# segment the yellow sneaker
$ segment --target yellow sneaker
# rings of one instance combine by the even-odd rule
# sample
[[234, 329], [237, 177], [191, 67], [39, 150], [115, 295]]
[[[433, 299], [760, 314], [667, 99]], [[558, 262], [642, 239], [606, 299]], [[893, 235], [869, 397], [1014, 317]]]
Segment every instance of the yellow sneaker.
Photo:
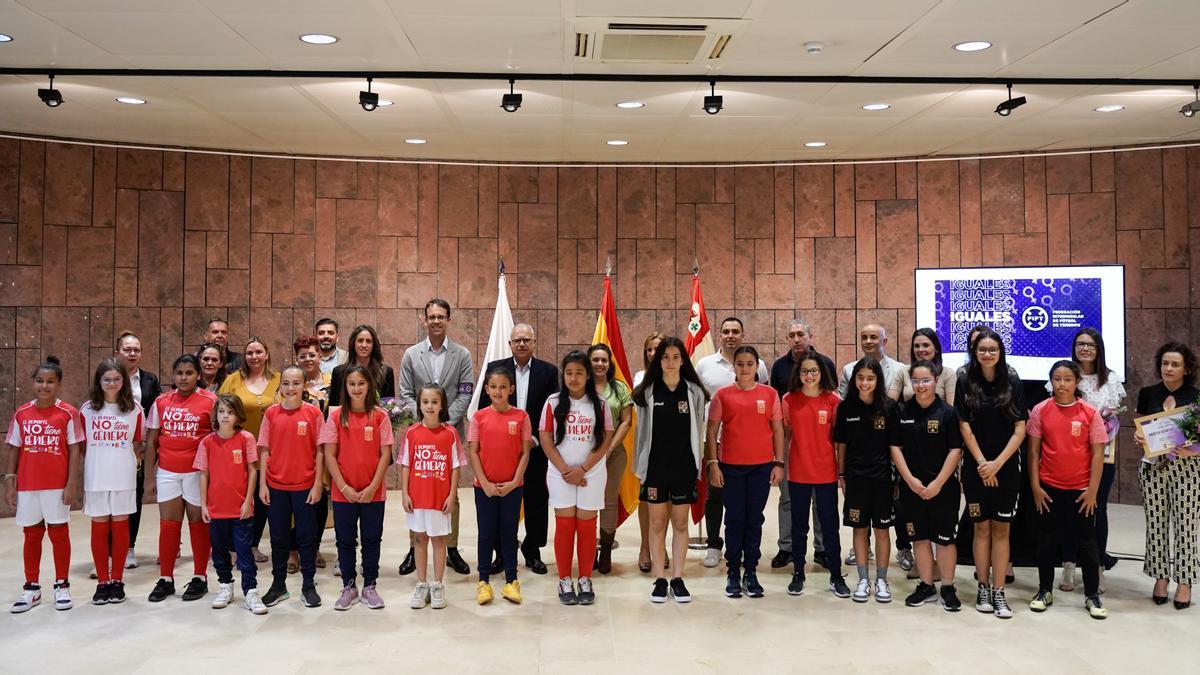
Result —
[[521, 593], [519, 580], [515, 580], [505, 584], [502, 589], [501, 593], [504, 598], [519, 605], [523, 599]]
[[484, 605], [488, 604], [493, 600], [494, 596], [493, 590], [489, 582], [479, 581], [477, 584], [476, 594], [478, 605]]

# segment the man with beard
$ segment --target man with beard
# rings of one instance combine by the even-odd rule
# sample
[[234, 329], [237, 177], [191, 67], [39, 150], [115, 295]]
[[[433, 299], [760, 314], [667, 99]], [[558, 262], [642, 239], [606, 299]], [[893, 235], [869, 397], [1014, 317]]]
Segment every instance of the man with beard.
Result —
[[334, 319], [326, 317], [319, 320], [315, 325], [315, 334], [317, 338], [320, 355], [320, 372], [325, 373], [330, 373], [339, 365], [346, 363], [348, 359], [348, 352], [338, 347], [339, 325]]

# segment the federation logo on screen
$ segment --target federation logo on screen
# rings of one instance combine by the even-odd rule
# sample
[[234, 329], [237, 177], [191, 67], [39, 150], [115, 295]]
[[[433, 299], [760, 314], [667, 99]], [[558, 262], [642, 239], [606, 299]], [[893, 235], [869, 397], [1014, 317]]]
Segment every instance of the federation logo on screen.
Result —
[[1046, 328], [1049, 323], [1049, 315], [1042, 307], [1036, 306], [1029, 306], [1022, 312], [1021, 319], [1022, 325], [1027, 329], [1034, 332], [1038, 332]]

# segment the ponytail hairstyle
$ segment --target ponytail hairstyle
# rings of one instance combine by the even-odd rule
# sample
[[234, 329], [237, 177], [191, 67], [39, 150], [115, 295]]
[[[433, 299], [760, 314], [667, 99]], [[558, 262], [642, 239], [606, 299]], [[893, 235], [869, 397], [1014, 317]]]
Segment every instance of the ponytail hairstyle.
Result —
[[[750, 354], [754, 357], [756, 365], [755, 378], [755, 382], [758, 382], [757, 364], [761, 359], [755, 347], [744, 344], [736, 349], [733, 354], [733, 359], [736, 360], [737, 356], [741, 354]], [[730, 318], [725, 321], [736, 321], [740, 324], [741, 322], [734, 318]]]
[[[964, 400], [965, 406], [971, 411], [979, 411], [987, 407], [994, 407], [1001, 410], [1010, 420], [1018, 420], [1022, 411], [1018, 409], [1014, 389], [1014, 383], [1010, 380], [1009, 369], [1006, 359], [1006, 348], [1002, 337], [990, 328], [983, 328], [972, 342], [970, 348], [970, 354], [966, 374], [966, 390]], [[989, 396], [984, 393], [985, 379], [976, 351], [978, 344], [984, 339], [990, 339], [997, 343], [999, 350], [992, 383], [995, 390], [995, 396]]]
[[438, 383], [430, 381], [423, 384], [417, 391], [417, 412], [423, 422], [423, 413], [420, 409], [420, 403], [421, 393], [427, 391], [435, 392], [438, 396], [440, 401], [440, 406], [438, 414], [438, 421], [444, 424], [449, 421], [447, 397], [444, 389]]
[[586, 353], [576, 350], [572, 350], [562, 360], [560, 370], [560, 384], [559, 397], [554, 412], [556, 427], [554, 440], [556, 445], [561, 444], [566, 436], [566, 424], [571, 405], [571, 397], [565, 381], [565, 369], [567, 365], [574, 363], [581, 365], [587, 374], [584, 386], [585, 396], [592, 404], [594, 416], [593, 428], [594, 452], [600, 448], [603, 440], [603, 425], [605, 417], [605, 408], [607, 404], [596, 391], [595, 384], [591, 374], [591, 367], [590, 360]]
[[659, 339], [660, 343], [654, 352], [647, 366], [642, 380], [632, 393], [632, 399], [636, 405], [643, 407], [647, 406], [646, 391], [663, 383], [661, 362], [668, 347], [676, 347], [681, 355], [680, 380], [698, 386], [706, 402], [711, 398], [695, 370], [694, 366], [688, 357], [685, 343], [676, 336], [664, 336], [659, 333], [655, 332], [646, 340]]
[[365, 412], [369, 415], [378, 406], [379, 398], [376, 382], [372, 377], [371, 370], [367, 367], [353, 362], [346, 369], [343, 375], [342, 390], [339, 394], [342, 403], [340, 407], [339, 420], [342, 427], [348, 428], [350, 415], [350, 396], [348, 390], [348, 379], [351, 374], [358, 373], [366, 379], [368, 385], [366, 397], [364, 404]]
[[116, 359], [110, 357], [102, 360], [95, 371], [89, 393], [89, 403], [93, 410], [100, 411], [106, 403], [103, 389], [101, 383], [103, 376], [111, 371], [115, 371], [122, 376], [122, 385], [117, 397], [117, 406], [122, 413], [127, 413], [133, 410], [135, 406], [133, 399], [131, 386], [129, 378]]
[[1069, 359], [1064, 359], [1055, 362], [1049, 370], [1048, 379], [1052, 381], [1054, 372], [1060, 368], [1066, 368], [1072, 372], [1077, 382], [1075, 393], [1075, 398], [1082, 400], [1084, 397], [1083, 392], [1079, 390], [1078, 384], [1082, 379], [1083, 374], [1080, 366], [1076, 361]]

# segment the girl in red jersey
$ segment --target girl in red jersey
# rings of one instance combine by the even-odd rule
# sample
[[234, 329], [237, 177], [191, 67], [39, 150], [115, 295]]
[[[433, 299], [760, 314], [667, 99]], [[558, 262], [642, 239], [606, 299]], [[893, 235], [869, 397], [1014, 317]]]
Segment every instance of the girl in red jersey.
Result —
[[[408, 427], [401, 450], [403, 503], [410, 531], [414, 533], [417, 582], [410, 604], [413, 609], [422, 609], [429, 603], [435, 609], [446, 608], [445, 588], [442, 582], [446, 563], [446, 537], [451, 531], [450, 513], [456, 499], [456, 489], [462, 452], [457, 431], [448, 422], [446, 394], [436, 382], [424, 383], [417, 393], [418, 403], [422, 417], [421, 422]], [[434, 583], [427, 582], [428, 544], [433, 541]]]
[[176, 359], [172, 368], [176, 389], [163, 394], [153, 403], [147, 422], [146, 467], [158, 464], [154, 477], [160, 513], [159, 558], [161, 576], [148, 598], [150, 602], [160, 602], [175, 593], [174, 572], [176, 560], [179, 556], [183, 517], [186, 512], [194, 561], [194, 575], [181, 597], [186, 601], [196, 600], [208, 593], [206, 574], [210, 547], [209, 527], [203, 522], [201, 510], [200, 473], [193, 468], [199, 442], [212, 431], [212, 412], [217, 395], [197, 387], [200, 370], [198, 359], [192, 355], [183, 355]]
[[363, 577], [362, 602], [372, 609], [384, 608], [384, 603], [375, 586], [379, 571], [379, 560], [386, 498], [384, 475], [391, 459], [393, 432], [387, 413], [378, 407], [378, 393], [366, 366], [354, 364], [346, 368], [339, 398], [343, 404], [332, 408], [317, 441], [324, 445], [326, 466], [331, 476], [334, 523], [343, 588], [334, 608], [340, 611], [347, 610], [360, 599], [356, 584], [356, 551], [359, 535], [362, 540], [362, 569]]
[[522, 601], [516, 566], [517, 534], [524, 490], [523, 479], [532, 446], [532, 427], [528, 413], [509, 404], [509, 397], [515, 387], [514, 374], [503, 366], [494, 366], [485, 376], [485, 389], [492, 405], [478, 410], [472, 418], [468, 431], [468, 456], [476, 478], [474, 482], [479, 544], [477, 602], [481, 605], [491, 602], [493, 593], [489, 580], [493, 553], [498, 547], [504, 566], [506, 582], [502, 589], [502, 596], [515, 604]]
[[848, 598], [851, 594], [841, 573], [841, 555], [838, 516], [838, 496], [839, 478], [838, 459], [833, 440], [833, 431], [840, 399], [835, 392], [836, 384], [813, 352], [808, 352], [793, 369], [788, 393], [783, 396], [784, 424], [791, 429], [787, 468], [789, 495], [791, 499], [794, 572], [787, 591], [793, 596], [803, 592], [805, 559], [807, 551], [810, 504], [815, 500], [817, 518], [821, 524], [826, 562], [830, 572], [829, 590], [838, 598]]
[[77, 486], [76, 477], [80, 456], [82, 437], [78, 410], [57, 398], [63, 376], [58, 357], [50, 356], [33, 372], [33, 386], [36, 398], [15, 410], [8, 430], [7, 441], [12, 447], [3, 479], [6, 485], [8, 506], [16, 509], [15, 520], [24, 530], [24, 563], [26, 582], [20, 597], [11, 607], [12, 613], [23, 613], [41, 602], [39, 579], [43, 534], [48, 534], [52, 544], [56, 579], [54, 586], [56, 610], [68, 610], [73, 606], [69, 590], [70, 541], [68, 527], [70, 509]]
[[134, 401], [129, 380], [118, 362], [110, 357], [100, 363], [94, 374], [89, 399], [80, 408], [84, 429], [85, 450], [84, 465], [85, 514], [92, 518], [91, 546], [98, 582], [91, 604], [119, 603], [124, 601], [123, 568], [130, 540], [129, 518], [136, 510], [137, 463], [141, 450], [144, 424], [142, 410]]
[[268, 608], [289, 597], [286, 585], [291, 540], [294, 531], [302, 579], [301, 600], [306, 607], [315, 607], [321, 604], [314, 582], [318, 528], [324, 528], [324, 521], [317, 525], [315, 505], [323, 499], [324, 453], [317, 441], [324, 419], [319, 407], [303, 401], [306, 385], [305, 373], [299, 365], [289, 365], [282, 370], [279, 391], [284, 401], [272, 405], [264, 412], [258, 438], [260, 470], [258, 490], [260, 500], [267, 506], [271, 540], [272, 585], [261, 599]]
[[1077, 397], [1077, 388], [1082, 377], [1081, 369], [1075, 361], [1061, 360], [1052, 365], [1049, 375], [1054, 397], [1040, 403], [1030, 412], [1027, 427], [1030, 463], [1029, 478], [1039, 519], [1038, 555], [1039, 559], [1039, 590], [1029, 605], [1032, 611], [1043, 612], [1053, 603], [1052, 591], [1058, 547], [1077, 550], [1078, 563], [1082, 569], [1085, 593], [1085, 607], [1093, 619], [1106, 619], [1107, 613], [1099, 598], [1099, 557], [1095, 535], [1095, 511], [1103, 464], [1103, 451], [1108, 439], [1104, 421], [1097, 410]]
[[254, 490], [257, 483], [257, 443], [253, 435], [241, 428], [247, 417], [240, 398], [231, 394], [220, 394], [211, 414], [214, 432], [202, 439], [197, 449], [193, 467], [200, 473], [202, 520], [210, 525], [213, 564], [218, 576], [219, 590], [211, 605], [216, 610], [230, 605], [234, 595], [230, 550], [237, 554], [237, 564], [242, 576], [242, 586], [246, 609], [257, 615], [263, 615], [268, 611], [257, 592], [257, 570], [251, 550], [254, 507]]
[[[777, 392], [768, 385], [756, 382], [759, 358], [755, 347], [744, 345], [734, 351], [735, 383], [718, 390], [714, 395], [708, 411], [706, 459], [710, 483], [724, 489], [723, 498], [725, 510], [727, 578], [726, 595], [731, 598], [741, 598], [743, 590], [752, 598], [763, 597], [764, 590], [757, 578], [756, 569], [760, 556], [763, 515], [770, 489], [784, 479], [784, 450], [781, 406]], [[717, 457], [718, 430], [721, 434], [721, 457]]]

